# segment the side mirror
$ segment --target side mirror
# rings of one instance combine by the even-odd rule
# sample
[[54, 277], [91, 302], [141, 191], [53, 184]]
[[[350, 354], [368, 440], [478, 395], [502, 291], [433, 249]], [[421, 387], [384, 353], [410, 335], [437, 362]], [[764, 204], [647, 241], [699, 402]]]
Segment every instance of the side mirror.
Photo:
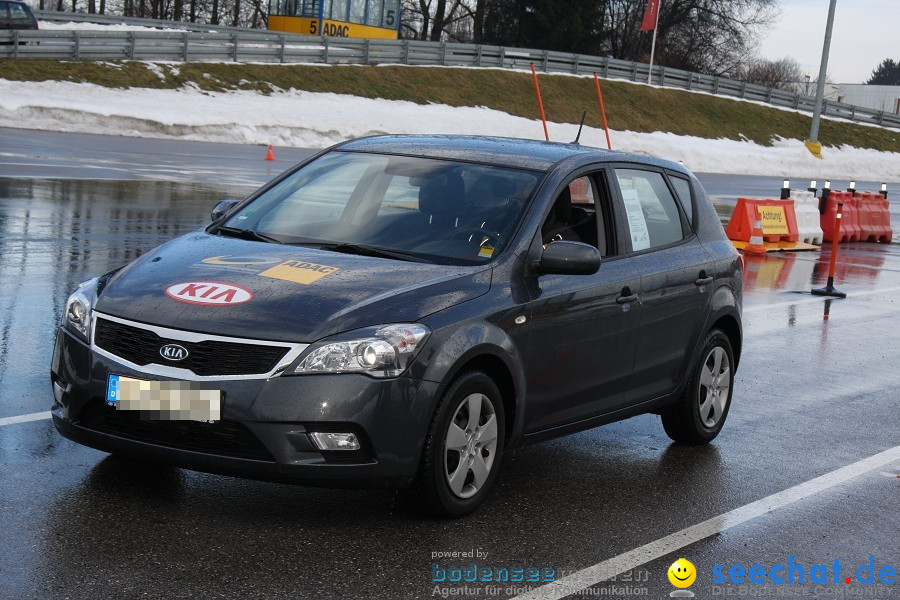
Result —
[[544, 249], [537, 267], [540, 274], [555, 274], [588, 275], [596, 273], [600, 267], [601, 255], [598, 249], [590, 245], [579, 242], [569, 241], [557, 241], [551, 243]]
[[211, 220], [213, 222], [217, 221], [225, 214], [240, 202], [239, 200], [229, 199], [219, 201], [216, 205], [215, 205], [210, 214]]

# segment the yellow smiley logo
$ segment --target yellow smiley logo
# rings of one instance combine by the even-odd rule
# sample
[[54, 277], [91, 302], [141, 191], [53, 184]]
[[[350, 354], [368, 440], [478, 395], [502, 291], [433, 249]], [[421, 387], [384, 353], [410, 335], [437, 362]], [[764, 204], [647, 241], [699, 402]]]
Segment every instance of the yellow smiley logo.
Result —
[[668, 577], [672, 585], [678, 588], [686, 588], [692, 585], [696, 578], [697, 571], [693, 564], [684, 558], [680, 558], [673, 563], [667, 571]]

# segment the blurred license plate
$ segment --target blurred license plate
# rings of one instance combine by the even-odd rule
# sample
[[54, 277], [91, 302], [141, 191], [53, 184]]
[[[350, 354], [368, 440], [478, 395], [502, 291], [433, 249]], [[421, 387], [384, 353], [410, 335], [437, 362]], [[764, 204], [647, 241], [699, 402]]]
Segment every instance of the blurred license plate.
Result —
[[138, 379], [112, 374], [108, 378], [106, 402], [118, 410], [141, 411], [142, 418], [154, 420], [174, 420], [219, 421], [221, 416], [222, 391], [218, 390], [196, 389], [192, 387], [190, 382], [178, 381], [154, 381]]

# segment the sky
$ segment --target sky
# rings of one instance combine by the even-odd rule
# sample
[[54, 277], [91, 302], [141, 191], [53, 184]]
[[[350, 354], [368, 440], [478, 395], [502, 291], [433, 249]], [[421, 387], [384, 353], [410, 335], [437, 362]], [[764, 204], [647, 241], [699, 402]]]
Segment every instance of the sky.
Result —
[[[880, 62], [886, 58], [900, 60], [900, 43], [896, 34], [900, 26], [900, 0], [837, 0], [834, 28], [828, 68], [829, 80], [835, 83], [864, 83]], [[781, 0], [782, 16], [763, 39], [760, 46], [760, 54], [766, 59], [778, 59], [790, 56], [797, 60], [806, 71], [817, 77], [823, 46], [829, 4], [829, 0]]]

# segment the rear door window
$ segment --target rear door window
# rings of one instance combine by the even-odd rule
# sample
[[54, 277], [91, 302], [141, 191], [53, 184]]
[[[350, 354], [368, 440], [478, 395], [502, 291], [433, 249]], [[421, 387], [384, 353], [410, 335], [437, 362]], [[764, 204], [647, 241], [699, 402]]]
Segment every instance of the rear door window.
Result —
[[682, 207], [688, 219], [688, 221], [693, 227], [693, 203], [690, 183], [686, 180], [675, 176], [670, 176], [670, 180], [675, 190]]
[[16, 3], [8, 3], [10, 22], [14, 24], [31, 24], [31, 17], [23, 5]]
[[635, 252], [671, 244], [684, 239], [684, 233], [681, 216], [678, 205], [661, 173], [634, 169], [615, 169], [616, 177], [620, 189], [628, 224], [632, 248]]

